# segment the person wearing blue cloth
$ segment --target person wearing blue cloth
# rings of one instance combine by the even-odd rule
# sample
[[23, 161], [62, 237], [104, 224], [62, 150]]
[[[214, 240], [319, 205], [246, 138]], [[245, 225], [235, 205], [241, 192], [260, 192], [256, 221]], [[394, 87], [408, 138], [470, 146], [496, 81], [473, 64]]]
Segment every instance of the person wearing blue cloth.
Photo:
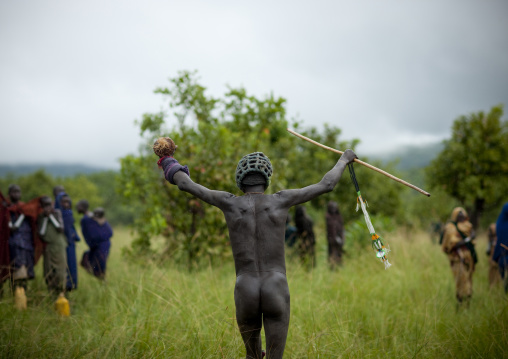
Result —
[[105, 279], [106, 269], [106, 265], [111, 245], [110, 239], [113, 235], [113, 230], [105, 218], [105, 213], [103, 208], [98, 208], [94, 210], [92, 218], [87, 214], [88, 210], [88, 203], [85, 201], [80, 201], [80, 205], [78, 208], [78, 212], [83, 214], [81, 225], [83, 236], [90, 249], [83, 254], [81, 265], [91, 274], [100, 279]]
[[89, 211], [89, 202], [85, 199], [80, 199], [76, 205], [76, 209], [78, 213], [79, 214], [83, 215], [83, 217], [80, 223], [83, 224], [83, 221], [87, 218], [92, 218], [93, 214], [93, 213]]
[[499, 264], [499, 270], [500, 274], [504, 281], [504, 288], [506, 293], [508, 294], [508, 202], [503, 207], [501, 212], [496, 223], [496, 229], [497, 239], [495, 247], [494, 246], [493, 260]]
[[75, 222], [72, 209], [72, 201], [61, 185], [54, 188], [55, 200], [55, 208], [61, 210], [64, 223], [64, 233], [68, 243], [67, 250], [67, 271], [66, 290], [69, 291], [77, 289], [78, 283], [77, 263], [75, 242], [81, 241], [75, 228], [74, 222]]
[[285, 234], [285, 242], [288, 247], [293, 247], [296, 241], [297, 228], [295, 226], [291, 225], [291, 216], [288, 214], [286, 221]]

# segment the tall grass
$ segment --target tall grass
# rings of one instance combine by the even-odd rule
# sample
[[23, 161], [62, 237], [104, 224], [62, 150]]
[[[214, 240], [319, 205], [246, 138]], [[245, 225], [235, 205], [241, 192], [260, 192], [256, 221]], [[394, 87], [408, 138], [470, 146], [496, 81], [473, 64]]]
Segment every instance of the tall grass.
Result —
[[[451, 271], [446, 258], [437, 245], [432, 244], [426, 234], [401, 231], [384, 235], [392, 250], [388, 257], [394, 266], [385, 271], [368, 246], [349, 257], [338, 271], [330, 272], [326, 264], [325, 242], [322, 232], [318, 237], [318, 265], [313, 271], [307, 271], [288, 253], [287, 273], [291, 294], [291, 321], [285, 354], [286, 358], [495, 358], [508, 357], [508, 323], [507, 298], [500, 287], [490, 289], [488, 285], [484, 238], [479, 238], [478, 250], [480, 258], [474, 277], [474, 292], [470, 307], [457, 312]], [[127, 230], [117, 229], [114, 237], [106, 284], [102, 283], [80, 270], [79, 289], [69, 294], [72, 314], [71, 318], [58, 318], [41, 280], [41, 264], [37, 269], [37, 279], [29, 284], [29, 309], [21, 312], [14, 309], [12, 297], [6, 294], [0, 302], [0, 358], [239, 358], [245, 356], [242, 340], [236, 326], [233, 293], [235, 278], [233, 262], [191, 273], [168, 263], [161, 265], [150, 263], [143, 265], [127, 263], [121, 255], [121, 248], [132, 240]], [[78, 252], [82, 252], [85, 246], [80, 244]]]

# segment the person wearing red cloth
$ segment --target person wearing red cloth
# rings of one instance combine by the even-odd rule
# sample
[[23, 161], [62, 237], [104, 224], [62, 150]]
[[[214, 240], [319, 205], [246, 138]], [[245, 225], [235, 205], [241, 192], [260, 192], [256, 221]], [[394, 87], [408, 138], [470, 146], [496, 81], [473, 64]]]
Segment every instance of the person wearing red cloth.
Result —
[[0, 251], [1, 279], [2, 283], [8, 279], [10, 279], [12, 291], [18, 293], [17, 289], [22, 287], [23, 297], [27, 288], [27, 281], [34, 278], [34, 266], [40, 256], [42, 245], [36, 234], [35, 225], [36, 217], [40, 210], [40, 206], [37, 198], [27, 203], [21, 202], [21, 188], [15, 184], [11, 184], [8, 189], [8, 201], [4, 196], [0, 194]]

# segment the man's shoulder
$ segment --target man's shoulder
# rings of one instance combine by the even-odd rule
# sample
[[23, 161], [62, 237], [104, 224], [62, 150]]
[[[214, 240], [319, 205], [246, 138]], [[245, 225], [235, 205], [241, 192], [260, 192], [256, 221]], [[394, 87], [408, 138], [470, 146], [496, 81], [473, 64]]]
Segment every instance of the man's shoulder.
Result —
[[300, 189], [283, 189], [273, 194], [272, 196], [277, 197], [282, 197], [293, 194], [299, 190]]
[[251, 196], [255, 196], [262, 199], [267, 201], [276, 199], [279, 195], [279, 192], [272, 194], [268, 194], [262, 193], [264, 194], [259, 193], [251, 194], [246, 193], [242, 195], [238, 196], [234, 195], [235, 194], [230, 194], [230, 197], [226, 196], [227, 199], [238, 200], [242, 201], [247, 199]]
[[84, 216], [82, 217], [80, 222], [83, 223], [88, 223], [94, 219], [92, 217], [85, 214], [86, 215], [82, 215]]

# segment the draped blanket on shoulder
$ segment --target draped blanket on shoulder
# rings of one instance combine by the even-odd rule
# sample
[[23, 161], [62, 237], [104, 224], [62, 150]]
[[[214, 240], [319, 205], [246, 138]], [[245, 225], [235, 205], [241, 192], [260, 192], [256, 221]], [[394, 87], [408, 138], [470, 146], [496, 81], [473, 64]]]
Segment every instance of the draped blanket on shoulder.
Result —
[[36, 264], [42, 254], [43, 248], [43, 244], [38, 235], [36, 228], [36, 222], [37, 218], [42, 211], [40, 204], [40, 197], [35, 198], [26, 203], [22, 202], [12, 205], [8, 199], [0, 192], [0, 281], [2, 281], [9, 277], [10, 273], [10, 264], [9, 247], [8, 243], [10, 234], [9, 226], [10, 214], [9, 212], [14, 212], [25, 215], [25, 217], [29, 217], [31, 222], [34, 250], [34, 264]]

